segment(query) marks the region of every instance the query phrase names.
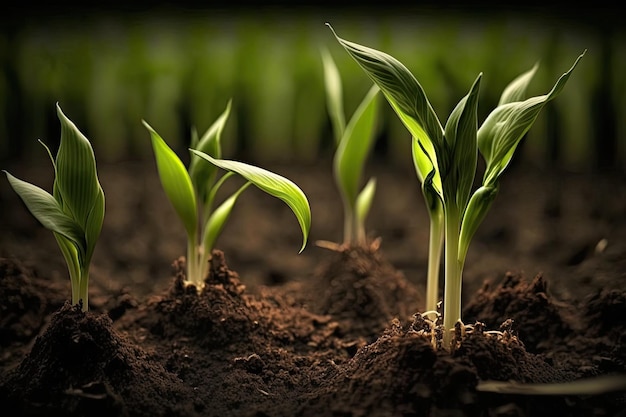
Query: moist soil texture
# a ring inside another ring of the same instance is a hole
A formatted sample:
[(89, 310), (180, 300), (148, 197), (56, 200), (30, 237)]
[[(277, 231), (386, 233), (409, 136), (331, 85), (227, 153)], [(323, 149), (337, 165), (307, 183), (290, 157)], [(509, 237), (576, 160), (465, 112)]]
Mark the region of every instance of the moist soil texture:
[[(498, 197), (471, 243), (463, 275), (463, 326), (457, 326), (452, 349), (441, 348), (441, 331), (423, 317), (429, 225), (418, 181), (410, 166), (370, 163), (365, 172), (377, 178), (378, 187), (366, 226), (369, 238), (366, 246), (342, 246), (342, 205), (332, 177), (332, 161), (307, 164), (277, 164), (266, 167), (298, 183), (311, 203), (313, 224), (306, 249), (298, 255), (302, 237), (296, 219), (285, 204), (252, 187), (242, 194), (212, 254), (209, 273), (201, 289), (185, 282), (185, 232), (161, 188), (153, 162), (129, 162), (99, 165), (99, 175), (107, 199), (105, 221), (92, 264), (88, 312), (71, 305), (67, 268), (52, 234), (34, 219), (5, 181), (0, 184), (0, 405), (3, 415), (17, 416), (342, 417), (423, 416), (626, 416), (626, 184), (622, 173), (582, 174), (513, 165), (504, 176)], [(18, 163), (5, 168), (14, 175), (51, 191), (52, 169), (32, 164)]]

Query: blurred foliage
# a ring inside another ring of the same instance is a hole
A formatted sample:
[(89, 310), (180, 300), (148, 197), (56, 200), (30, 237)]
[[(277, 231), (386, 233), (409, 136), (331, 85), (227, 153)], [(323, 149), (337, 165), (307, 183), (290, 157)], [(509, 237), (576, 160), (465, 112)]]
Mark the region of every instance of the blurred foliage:
[[(59, 137), (54, 104), (58, 101), (70, 117), (91, 140), (99, 160), (150, 159), (150, 140), (140, 121), (144, 119), (153, 126), (183, 158), (187, 158), (191, 127), (204, 131), (232, 97), (234, 107), (223, 138), (224, 156), (258, 163), (269, 161), (310, 161), (333, 154), (333, 138), (325, 103), (320, 48), (328, 47), (343, 75), (346, 112), (352, 113), (371, 84), (359, 67), (341, 50), (324, 23), (329, 21), (342, 37), (388, 52), (406, 64), (419, 79), (438, 115), (448, 115), (479, 72), (483, 72), (479, 114), (481, 121), (496, 104), (503, 87), (539, 60), (540, 68), (528, 94), (547, 94), (551, 80), (563, 73), (584, 49), (589, 50), (564, 92), (543, 112), (520, 149), (519, 157), (543, 166), (554, 165), (567, 169), (624, 168), (626, 159), (626, 123), (622, 116), (626, 109), (626, 44), (623, 30), (511, 13), (497, 16), (441, 12), (382, 14), (260, 11), (243, 14), (225, 10), (196, 11), (168, 10), (157, 13), (96, 13), (84, 16), (59, 15), (24, 24), (15, 23), (0, 33), (0, 160), (27, 158), (34, 152), (40, 152), (37, 138), (53, 145)], [(377, 156), (410, 163), (408, 134), (387, 105), (382, 111), (383, 129), (376, 145)]]

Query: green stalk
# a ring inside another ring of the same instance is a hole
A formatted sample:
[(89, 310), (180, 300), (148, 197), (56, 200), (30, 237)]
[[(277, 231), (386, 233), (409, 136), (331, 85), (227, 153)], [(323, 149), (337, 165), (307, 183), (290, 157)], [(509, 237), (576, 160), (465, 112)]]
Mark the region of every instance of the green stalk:
[[(80, 265), (76, 248), (68, 239), (57, 233), (53, 233), (59, 247), (66, 262), (70, 276), (72, 305), (78, 304), (81, 298), (80, 287), (81, 278)], [(83, 310), (87, 312), (87, 303), (83, 303)]]
[(355, 221), (354, 223), (355, 229), (354, 236), (354, 240), (358, 246), (365, 247), (367, 243), (365, 228), (363, 223)]
[(458, 208), (450, 204), (445, 210), (445, 264), (444, 311), (443, 324), (444, 328), (443, 339), (444, 349), (451, 349), (452, 331), (456, 323), (461, 319), (461, 284), (462, 274), (461, 263), (458, 259), (459, 245), (459, 234), (461, 218)]
[(195, 235), (188, 237), (187, 250), (187, 280), (194, 285), (199, 288), (201, 283), (201, 278), (198, 277), (198, 265), (197, 246), (196, 239)]
[[(439, 300), (439, 277), (442, 251), (444, 239), (444, 220), (441, 211), (431, 212), (429, 243), (429, 251), (426, 294), (426, 311), (436, 311)], [(434, 321), (437, 316), (433, 313), (428, 315), (429, 319)]]
[(348, 202), (346, 197), (342, 198), (343, 202), (344, 210), (344, 237), (343, 241), (344, 245), (348, 245), (354, 242), (354, 229), (355, 217), (353, 213), (353, 208), (349, 201)]
[[(88, 295), (89, 273), (89, 263), (80, 268), (80, 285), (79, 294), (80, 294), (79, 298), (82, 299), (83, 305), (82, 310), (87, 312), (88, 306)], [(74, 303), (77, 304), (78, 300)]]

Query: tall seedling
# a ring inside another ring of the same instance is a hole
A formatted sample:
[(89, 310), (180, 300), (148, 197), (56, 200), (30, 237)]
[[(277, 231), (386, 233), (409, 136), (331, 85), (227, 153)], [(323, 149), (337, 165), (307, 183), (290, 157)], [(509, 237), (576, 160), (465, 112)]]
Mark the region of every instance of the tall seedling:
[(365, 220), (369, 212), (375, 191), (376, 183), (375, 178), (371, 178), (362, 189), (360, 189), (363, 169), (366, 159), (373, 145), (377, 108), (378, 85), (372, 86), (346, 125), (343, 104), (343, 89), (340, 74), (332, 57), (327, 50), (323, 48), (322, 56), (327, 103), (327, 107), (334, 133), (336, 148), (333, 164), (333, 174), (342, 198), (344, 214), (343, 246), (366, 246)]
[[(443, 317), (444, 335), (443, 344), (445, 348), (451, 348), (451, 332), (457, 322), (461, 320), (461, 293), (462, 273), (470, 241), (497, 195), (500, 177), (511, 160), (517, 146), (533, 124), (542, 108), (561, 92), (574, 69), (585, 52), (579, 56), (569, 70), (560, 77), (548, 94), (524, 99), (528, 85), (537, 70), (538, 65), (515, 79), (504, 89), (497, 107), (490, 113), (479, 129), (477, 117), (478, 93), (482, 74), (478, 75), (469, 92), (458, 104), (452, 112), (444, 128), (439, 121), (419, 82), (403, 64), (386, 53), (342, 39), (333, 31), (336, 39), (365, 72), (381, 89), (387, 100), (413, 137), (412, 146), (416, 170), (422, 182), (423, 193), (432, 215), (432, 209), (440, 203), (443, 211), (445, 257), (444, 308)], [(485, 160), (486, 167), (481, 186), (472, 192), (479, 150)]]
[(58, 117), (61, 123), (61, 136), (60, 143), (55, 159), (47, 146), (40, 141), (47, 151), (53, 164), (55, 176), (52, 195), (40, 188), (17, 178), (5, 171), (10, 184), (36, 219), (46, 228), (52, 231), (67, 264), (71, 283), (72, 305), (82, 304), (82, 311), (88, 311), (88, 289), (90, 264), (103, 222), (105, 210), (105, 197), (98, 178), (94, 153), (90, 142), (64, 114), (57, 102), (56, 108)]
[[(180, 159), (155, 130), (146, 121), (142, 121), (150, 134), (160, 180), (164, 190), (185, 228), (187, 235), (187, 251), (186, 264), (187, 282), (201, 289), (208, 272), (209, 260), (216, 241), (229, 217), (240, 194), (252, 184), (267, 193), (285, 202), (296, 216), (302, 231), (303, 241), (300, 252), (305, 248), (310, 228), (311, 218), (310, 206), (305, 195), (298, 186), (286, 178), (266, 170), (240, 162), (221, 159), (221, 134), (230, 112), (230, 100), (225, 110), (200, 139), (196, 132), (192, 132), (190, 165), (188, 171)], [(217, 206), (215, 201), (217, 193), (226, 180), (236, 174), (244, 178), (246, 182), (235, 192)], [(218, 167), (227, 172), (218, 176)]]

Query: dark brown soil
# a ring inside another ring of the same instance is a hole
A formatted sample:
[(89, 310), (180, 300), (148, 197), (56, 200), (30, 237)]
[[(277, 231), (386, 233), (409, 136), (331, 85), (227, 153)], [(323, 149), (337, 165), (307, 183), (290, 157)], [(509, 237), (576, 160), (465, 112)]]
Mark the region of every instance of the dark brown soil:
[[(184, 284), (185, 233), (161, 191), (153, 164), (120, 164), (98, 167), (108, 203), (105, 223), (93, 262), (88, 313), (68, 304), (69, 281), (63, 260), (50, 232), (40, 227), (3, 180), (0, 186), (1, 219), (0, 286), (0, 408), (13, 416), (170, 416), (271, 417), (496, 416), (626, 416), (626, 200), (626, 184), (622, 175), (555, 173), (513, 167), (502, 184), (502, 191), (471, 245), (464, 274), (463, 318), (468, 327), (453, 352), (433, 348), (433, 338), (421, 316), (427, 256), (428, 223), (415, 174), (408, 168), (373, 165), (370, 169), (380, 184), (367, 227), (372, 238), (370, 247), (329, 249), (315, 245), (316, 240), (341, 241), (341, 207), (332, 180), (329, 162), (306, 166), (278, 165), (270, 168), (298, 182), (311, 201), (313, 220), (310, 245), (298, 256), (300, 238), (297, 223), (285, 205), (255, 190), (244, 193), (214, 251), (210, 273), (202, 290)], [(51, 184), (50, 171), (17, 165), (7, 170), (44, 187)], [(533, 383), (554, 391), (537, 392)]]

